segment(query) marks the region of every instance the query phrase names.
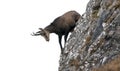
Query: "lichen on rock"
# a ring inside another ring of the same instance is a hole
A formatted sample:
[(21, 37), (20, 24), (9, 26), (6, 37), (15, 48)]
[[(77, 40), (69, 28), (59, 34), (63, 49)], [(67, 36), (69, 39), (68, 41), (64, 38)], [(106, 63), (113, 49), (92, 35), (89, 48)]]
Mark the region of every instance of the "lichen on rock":
[(120, 55), (120, 0), (90, 0), (88, 4), (87, 5), (86, 11), (83, 16), (83, 19), (79, 20), (77, 25), (74, 31), (70, 36), (69, 39), (64, 48), (63, 54), (61, 54), (60, 61), (59, 71), (90, 71), (94, 68), (98, 68), (108, 63), (114, 59), (118, 56)]

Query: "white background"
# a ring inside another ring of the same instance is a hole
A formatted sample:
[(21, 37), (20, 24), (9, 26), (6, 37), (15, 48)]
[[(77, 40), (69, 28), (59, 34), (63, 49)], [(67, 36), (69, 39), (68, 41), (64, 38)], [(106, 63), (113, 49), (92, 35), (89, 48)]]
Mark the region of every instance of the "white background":
[(46, 42), (44, 38), (40, 36), (36, 37), (31, 36), (30, 34), (33, 32), (39, 31), (38, 30), (39, 27), (43, 28), (49, 24), (57, 17), (63, 14), (68, 11), (73, 10), (75, 10), (81, 14), (82, 14), (85, 12), (88, 1), (89, 0), (0, 0), (0, 71), (58, 71), (59, 62), (60, 54), (60, 48), (58, 42), (58, 36), (54, 34), (51, 34), (50, 37), (50, 41), (48, 42)]

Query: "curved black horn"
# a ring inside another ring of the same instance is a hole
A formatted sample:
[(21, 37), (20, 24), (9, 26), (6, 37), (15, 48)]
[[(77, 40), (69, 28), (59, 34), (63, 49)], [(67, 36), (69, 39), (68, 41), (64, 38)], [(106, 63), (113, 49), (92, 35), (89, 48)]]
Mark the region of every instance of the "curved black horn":
[(43, 31), (42, 27), (41, 29), (40, 27), (39, 30)]
[(41, 28), (38, 29), (45, 32), (45, 30)]
[(34, 32), (30, 35), (35, 36), (41, 35), (39, 32), (39, 31), (35, 33)]

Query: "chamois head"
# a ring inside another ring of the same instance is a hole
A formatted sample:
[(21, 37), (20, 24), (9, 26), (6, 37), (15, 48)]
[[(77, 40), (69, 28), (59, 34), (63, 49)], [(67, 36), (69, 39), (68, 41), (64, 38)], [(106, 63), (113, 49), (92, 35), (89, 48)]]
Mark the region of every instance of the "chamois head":
[(40, 28), (38, 29), (41, 30), (37, 32), (32, 34), (32, 36), (36, 36), (40, 35), (44, 37), (46, 41), (49, 41), (49, 32), (44, 29)]

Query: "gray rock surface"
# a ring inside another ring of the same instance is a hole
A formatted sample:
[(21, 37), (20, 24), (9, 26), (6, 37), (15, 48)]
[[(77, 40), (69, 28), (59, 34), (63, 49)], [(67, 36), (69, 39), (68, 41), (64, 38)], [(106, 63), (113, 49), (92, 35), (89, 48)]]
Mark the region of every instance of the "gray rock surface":
[(79, 20), (77, 25), (73, 33), (71, 34), (69, 39), (64, 48), (63, 54), (61, 54), (60, 61), (59, 60), (60, 65), (59, 67), (59, 71), (91, 71), (91, 69), (100, 67), (101, 66), (107, 63), (118, 56), (119, 54), (120, 56), (120, 0), (90, 0), (88, 4), (87, 5), (86, 11), (83, 15), (83, 19)]

